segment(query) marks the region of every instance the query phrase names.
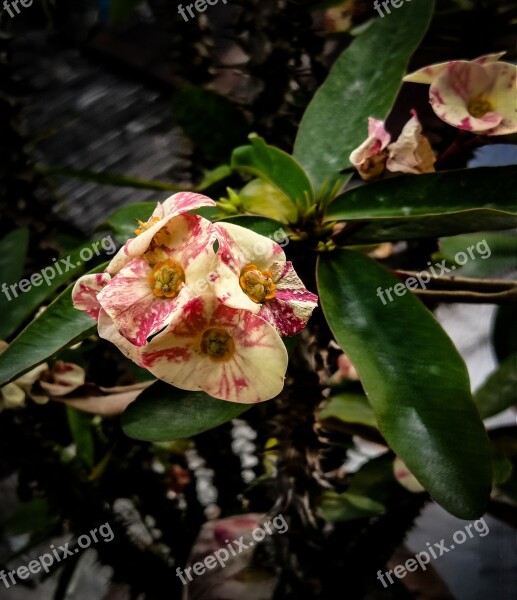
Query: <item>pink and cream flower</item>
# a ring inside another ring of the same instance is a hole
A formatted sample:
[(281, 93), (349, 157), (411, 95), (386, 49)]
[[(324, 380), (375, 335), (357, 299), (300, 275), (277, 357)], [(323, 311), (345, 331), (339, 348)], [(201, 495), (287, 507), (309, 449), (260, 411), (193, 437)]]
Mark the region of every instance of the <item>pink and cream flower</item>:
[(368, 181), (380, 177), (384, 172), (388, 155), (386, 148), (391, 140), (391, 136), (386, 130), (384, 126), (384, 121), (369, 117), (368, 122), (368, 137), (362, 144), (351, 153), (349, 159), (351, 163), (358, 171), (363, 180)]
[[(210, 293), (192, 298), (183, 308), (181, 316), (173, 320), (166, 329), (157, 335), (145, 346), (138, 350), (138, 363), (160, 379), (181, 389), (204, 392), (215, 398), (242, 403), (255, 403), (270, 399), (279, 394), (283, 387), (288, 358), (284, 344), (275, 329), (264, 320), (248, 311), (234, 309), (222, 304)], [(106, 326), (103, 334), (115, 343), (120, 342), (117, 331)], [(123, 347), (125, 354), (132, 349)]]
[(317, 296), (306, 289), (294, 270), (292, 263), (286, 261), (286, 257), (281, 247), (270, 239), (237, 225), (226, 223), (218, 223), (215, 227), (219, 246), (210, 278), (216, 296), (224, 305), (237, 309), (244, 309), (258, 315), (274, 326), (281, 336), (291, 336), (303, 329), (317, 304)]
[(434, 111), (442, 120), (459, 129), (485, 135), (503, 135), (517, 132), (517, 65), (498, 61), (504, 53), (484, 55), (471, 61), (459, 60), (428, 66), (406, 76), (403, 81), (430, 85), (430, 102)]
[(200, 281), (206, 280), (214, 257), (214, 231), (211, 222), (196, 215), (186, 214), (176, 217), (158, 231), (150, 241), (147, 250), (144, 254), (129, 261), (102, 289), (97, 295), (97, 299), (103, 309), (113, 320), (121, 335), (137, 347), (145, 345), (149, 337), (161, 331), (195, 294), (194, 290)]
[(152, 214), (146, 222), (138, 221), (138, 227), (135, 231), (137, 237), (129, 239), (110, 262), (106, 270), (110, 274), (116, 274), (126, 264), (133, 259), (141, 256), (146, 253), (154, 238), (172, 219), (189, 211), (208, 206), (215, 206), (215, 202), (208, 197), (200, 194), (189, 192), (181, 192), (173, 195), (167, 199), (162, 203), (158, 203)]

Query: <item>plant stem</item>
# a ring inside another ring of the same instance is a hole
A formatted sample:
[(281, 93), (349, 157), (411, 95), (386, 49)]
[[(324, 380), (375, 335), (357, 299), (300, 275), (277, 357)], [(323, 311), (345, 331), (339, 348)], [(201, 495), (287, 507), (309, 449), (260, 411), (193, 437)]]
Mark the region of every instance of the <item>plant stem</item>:
[[(419, 289), (411, 290), (416, 295), (442, 302), (480, 303), (499, 304), (506, 304), (517, 303), (517, 282), (510, 280), (488, 279), (478, 279), (459, 277), (435, 277), (425, 284), (429, 289)], [(416, 278), (420, 274), (414, 271), (396, 270), (392, 272), (403, 281), (410, 277)]]

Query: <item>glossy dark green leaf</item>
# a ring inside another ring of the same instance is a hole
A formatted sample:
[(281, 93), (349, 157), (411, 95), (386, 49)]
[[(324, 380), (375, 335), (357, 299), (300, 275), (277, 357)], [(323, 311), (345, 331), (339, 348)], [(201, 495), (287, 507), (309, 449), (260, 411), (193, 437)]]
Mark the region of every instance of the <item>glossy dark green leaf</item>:
[(16, 328), (14, 313), (16, 301), (12, 291), (6, 288), (19, 282), (23, 274), (27, 252), (29, 239), (29, 233), (27, 228), (22, 228), (12, 231), (0, 240), (0, 268), (2, 289), (0, 292), (0, 313), (3, 317), (0, 321), (0, 340), (5, 340)]
[(366, 221), (380, 219), (409, 219), (462, 213), (465, 218), (465, 211), (477, 211), (501, 213), (506, 216), (517, 216), (517, 167), (499, 167), (455, 170), (415, 176), (411, 175), (396, 177), (358, 186), (342, 194), (334, 200), (327, 210), (326, 220)]
[(4, 523), (2, 528), (7, 535), (12, 536), (16, 536), (46, 530), (58, 519), (51, 514), (48, 500), (43, 498), (36, 498), (20, 505), (12, 516)]
[[(33, 367), (56, 355), (61, 349), (74, 344), (96, 331), (96, 323), (91, 317), (73, 307), (71, 296), (73, 285), (71, 285), (61, 294), (35, 319), (20, 333), (0, 356), (0, 386), (5, 385)], [(90, 271), (90, 273), (100, 272), (106, 267), (107, 262)]]
[(254, 135), (249, 137), (251, 145), (239, 147), (234, 150), (231, 163), (232, 167), (245, 172), (250, 173), (270, 183), (286, 196), (299, 210), (303, 214), (313, 201), (313, 191), (311, 182), (305, 172), (300, 166), (290, 155), (275, 147), (267, 145), (262, 138)]
[(433, 0), (422, 0), (405, 3), (386, 18), (377, 18), (338, 58), (326, 80), (315, 94), (302, 119), (294, 147), (294, 156), (310, 176), (316, 190), (320, 189), (327, 180), (332, 185), (339, 177), (338, 172), (349, 165), (349, 154), (367, 138), (367, 120), (370, 116), (385, 120), (390, 111), (399, 90), (411, 56), (419, 44), (428, 27), (434, 7)]
[(483, 513), (489, 497), (491, 478), (487, 436), (471, 396), (468, 374), (464, 363), (451, 341), (428, 310), (409, 292), (384, 305), (377, 291), (396, 286), (398, 280), (369, 258), (352, 251), (340, 251), (321, 256), (318, 266), (318, 289), (323, 312), (337, 341), (354, 364), (375, 414), (379, 429), (390, 446), (438, 503), (451, 513), (461, 518), (475, 518)]
[(497, 414), (517, 404), (517, 353), (510, 356), (503, 361), (494, 373), (492, 373), (484, 384), (478, 389), (474, 395), (474, 399), (479, 410), (481, 417), (484, 419)]
[(249, 405), (236, 403), (215, 399), (201, 392), (194, 392), (181, 390), (159, 381), (148, 388), (127, 408), (122, 417), (122, 426), (125, 433), (130, 437), (141, 440), (150, 441), (170, 441), (190, 437), (218, 426), (236, 417), (249, 409)]

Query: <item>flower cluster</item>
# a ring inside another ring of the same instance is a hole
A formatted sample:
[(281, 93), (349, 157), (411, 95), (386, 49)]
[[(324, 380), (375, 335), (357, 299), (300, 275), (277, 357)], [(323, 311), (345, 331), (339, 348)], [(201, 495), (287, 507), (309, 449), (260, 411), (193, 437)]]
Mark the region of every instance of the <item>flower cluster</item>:
[[(504, 53), (483, 56), (472, 61), (458, 60), (428, 66), (406, 76), (403, 81), (430, 85), (429, 97), (431, 106), (436, 114), (445, 122), (459, 129), (485, 135), (503, 135), (517, 132), (517, 66), (499, 61)], [(412, 117), (404, 127), (397, 141), (390, 144), (391, 138), (384, 126), (384, 121), (369, 117), (368, 138), (350, 154), (350, 161), (364, 181), (376, 179), (383, 175), (385, 171), (417, 174), (434, 172), (435, 159), (430, 143), (422, 134), (422, 128), (413, 109)]]
[(414, 110), (412, 110), (412, 117), (405, 125), (399, 137), (395, 142), (390, 144), (391, 136), (385, 129), (384, 122), (373, 118), (369, 118), (368, 139), (350, 154), (350, 161), (365, 181), (369, 181), (380, 177), (386, 169), (391, 172), (398, 172), (416, 174), (434, 172), (435, 157), (430, 144), (426, 137), (422, 135), (422, 127)]
[(276, 396), (282, 390), (287, 366), (287, 352), (280, 336), (293, 336), (304, 327), (317, 303), (317, 297), (305, 288), (278, 243), (237, 225), (211, 222), (188, 211), (215, 204), (203, 194), (177, 193), (158, 206), (147, 222), (138, 222), (137, 237), (129, 239), (102, 273), (84, 276), (77, 281), (72, 294), (74, 305), (97, 320), (99, 335), (113, 343), (128, 357), (161, 379), (181, 389), (203, 391), (216, 398), (243, 403), (259, 402)]

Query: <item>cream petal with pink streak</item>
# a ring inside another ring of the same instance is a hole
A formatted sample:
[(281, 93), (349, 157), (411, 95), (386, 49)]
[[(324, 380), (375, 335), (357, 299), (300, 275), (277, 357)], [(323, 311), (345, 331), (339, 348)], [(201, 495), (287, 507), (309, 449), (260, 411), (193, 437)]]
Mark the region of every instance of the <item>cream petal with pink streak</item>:
[(242, 268), (253, 263), (260, 270), (268, 269), (274, 261), (285, 261), (285, 254), (279, 244), (270, 239), (237, 225), (225, 223), (219, 223), (215, 225), (217, 238), (219, 246), (209, 279), (215, 294), (225, 305), (238, 309), (245, 309), (257, 314), (260, 309), (260, 305), (254, 302), (245, 294), (240, 285), (239, 280)]
[(276, 287), (274, 299), (265, 301), (258, 314), (275, 328), (281, 336), (293, 336), (302, 330), (311, 316), (318, 303), (318, 297), (306, 289), (290, 262), (278, 263), (278, 262), (268, 267)]
[(149, 280), (152, 269), (144, 258), (135, 258), (126, 265), (110, 282), (101, 292), (98, 297), (101, 306), (114, 321), (121, 335), (134, 345), (139, 346), (145, 345), (148, 337), (161, 331), (171, 320), (175, 312), (193, 296), (187, 286), (183, 285), (176, 298), (168, 298), (158, 297), (153, 294)]
[(159, 219), (146, 230), (136, 237), (128, 240), (111, 261), (106, 270), (109, 274), (115, 274), (128, 262), (133, 258), (140, 256), (146, 252), (154, 236), (175, 217), (188, 211), (207, 206), (215, 206), (215, 202), (206, 196), (199, 194), (188, 192), (180, 192), (170, 197), (162, 203), (158, 203), (147, 223), (151, 223), (155, 219)]
[(354, 167), (359, 168), (367, 159), (379, 154), (384, 150), (391, 140), (391, 136), (386, 130), (384, 126), (384, 121), (369, 117), (368, 122), (368, 138), (357, 148), (350, 154), (350, 161)]
[(181, 265), (185, 273), (185, 282), (189, 287), (196, 288), (200, 282), (205, 282), (215, 257), (214, 244), (216, 240), (216, 234), (213, 224), (209, 221), (196, 215), (185, 214), (177, 217), (172, 221), (157, 235), (155, 242), (160, 244), (163, 242), (164, 249), (169, 257)]
[(120, 334), (115, 323), (102, 308), (99, 313), (98, 330), (99, 337), (113, 343), (125, 356), (140, 366), (140, 348), (135, 346)]
[(494, 81), (493, 87), (490, 93), (490, 97), (495, 105), (495, 112), (502, 116), (502, 120), (495, 129), (485, 132), (489, 135), (504, 135), (517, 132), (517, 66), (509, 63), (494, 63), (489, 64), (484, 67)]
[[(403, 79), (404, 82), (420, 83), (425, 84), (431, 84), (444, 71), (451, 62), (469, 63), (469, 61), (446, 61), (448, 62), (439, 63), (425, 67), (405, 76)], [(498, 61), (506, 52), (500, 52), (481, 56), (471, 61), (481, 64), (486, 64)]]
[(100, 304), (97, 297), (100, 292), (111, 280), (111, 276), (107, 273), (99, 273), (86, 275), (77, 280), (72, 291), (72, 299), (74, 307), (84, 312), (96, 320), (99, 314)]
[[(277, 395), (283, 388), (288, 359), (284, 344), (273, 327), (260, 318), (247, 311), (239, 311), (220, 304), (211, 294), (193, 298), (185, 308), (185, 316), (172, 322), (166, 330), (158, 335), (147, 345), (141, 349), (142, 365), (157, 377), (181, 389), (204, 391), (214, 398), (241, 403), (254, 403), (269, 399)], [(200, 341), (204, 331), (210, 328), (217, 328), (225, 331), (233, 338), (234, 348), (233, 354), (225, 361), (215, 360), (201, 352)]]
[(462, 63), (458, 62), (451, 62), (447, 70), (440, 75), (430, 88), (430, 102), (435, 113), (443, 120), (449, 124), (460, 129), (475, 132), (484, 132), (494, 128), (501, 122), (502, 116), (495, 112), (490, 112), (480, 118), (473, 117), (468, 110), (469, 100), (479, 96), (488, 95), (494, 84), (493, 74), (488, 73), (484, 67), (476, 63)]

